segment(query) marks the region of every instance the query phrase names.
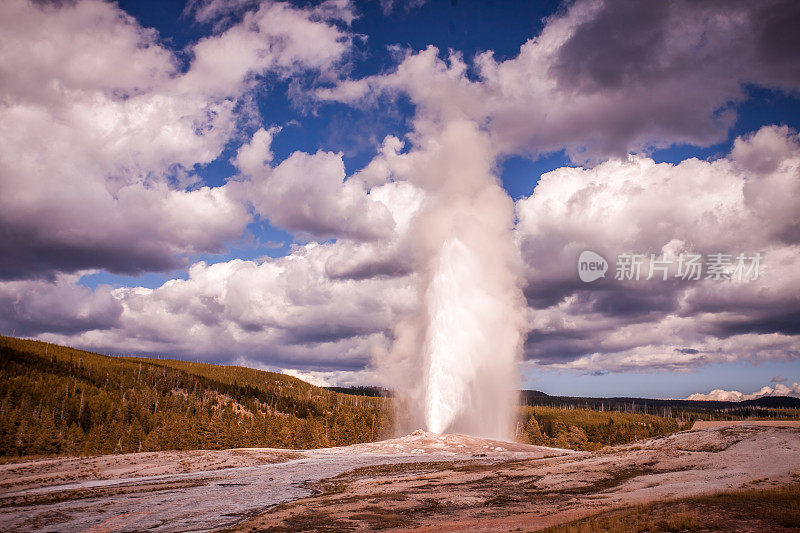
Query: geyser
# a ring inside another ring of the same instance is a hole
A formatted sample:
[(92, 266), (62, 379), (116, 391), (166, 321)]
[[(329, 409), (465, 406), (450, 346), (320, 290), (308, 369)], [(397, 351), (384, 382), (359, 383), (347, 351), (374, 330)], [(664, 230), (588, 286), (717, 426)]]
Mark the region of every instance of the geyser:
[(472, 271), (476, 266), (470, 250), (458, 239), (452, 239), (445, 242), (440, 255), (438, 267), (430, 284), (427, 296), (428, 328), (424, 349), (427, 372), (425, 416), (427, 428), (435, 433), (442, 433), (452, 424), (457, 414), (465, 392), (464, 385), (473, 379), (471, 365), (464, 363), (472, 359), (471, 352), (483, 341), (476, 314), (471, 310), (480, 304), (481, 295), (475, 293), (469, 285)]
[(410, 179), (425, 191), (426, 198), (411, 227), (411, 246), (419, 283), (419, 308), (396, 325), (393, 349), (379, 364), (391, 378), (404, 406), (399, 418), (401, 431), (407, 432), (422, 426), (435, 433), (453, 432), (508, 440), (512, 428), (518, 382), (516, 366), (521, 348), (524, 319), (524, 302), (519, 282), (518, 251), (513, 239), (514, 205), (492, 172), (493, 156), (488, 138), (471, 122), (465, 120), (448, 122), (434, 139), (409, 153)]

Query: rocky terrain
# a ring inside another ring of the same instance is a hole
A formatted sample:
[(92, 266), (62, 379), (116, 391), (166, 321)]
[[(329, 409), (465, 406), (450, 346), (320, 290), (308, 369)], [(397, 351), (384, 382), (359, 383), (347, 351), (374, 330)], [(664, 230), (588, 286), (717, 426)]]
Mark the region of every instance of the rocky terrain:
[(302, 451), (266, 449), (150, 453), (33, 461), (0, 465), (0, 527), (6, 531), (154, 531), (257, 530), (290, 531), (330, 528), (343, 530), (402, 529), (413, 527), (434, 531), (482, 530), (486, 531), (533, 530), (614, 507), (735, 489), (793, 483), (800, 474), (800, 432), (797, 428), (745, 425), (694, 430), (593, 452), (580, 452), (452, 435), (439, 436), (419, 431), (402, 438), (345, 447)]

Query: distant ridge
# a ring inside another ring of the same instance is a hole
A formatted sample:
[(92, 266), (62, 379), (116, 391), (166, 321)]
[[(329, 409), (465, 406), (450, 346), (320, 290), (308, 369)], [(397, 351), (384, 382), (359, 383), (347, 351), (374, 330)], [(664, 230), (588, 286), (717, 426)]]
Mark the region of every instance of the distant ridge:
[(749, 405), (773, 408), (800, 408), (800, 398), (787, 396), (765, 396), (754, 399), (739, 402), (740, 405)]
[[(754, 408), (775, 409), (800, 409), (800, 398), (788, 396), (764, 396), (756, 399), (736, 402), (728, 401), (641, 398), (637, 397), (585, 397), (551, 396), (537, 390), (522, 390), (521, 395), (522, 403), (526, 405), (544, 405), (549, 406), (570, 405), (576, 407), (586, 407), (591, 409), (630, 410), (655, 414), (661, 414), (664, 409), (681, 409), (698, 412), (728, 411), (733, 414), (737, 411), (748, 411)], [(774, 416), (773, 412), (764, 416)]]
[[(603, 403), (608, 405), (625, 404), (635, 404), (661, 407), (668, 406), (690, 408), (712, 409), (744, 407), (751, 406), (769, 408), (779, 408), (800, 409), (800, 398), (788, 396), (765, 396), (750, 400), (736, 402), (732, 401), (720, 401), (646, 398), (634, 397), (581, 397), (553, 396), (539, 390), (521, 390), (520, 394), (523, 404), (538, 403), (544, 405), (549, 405), (559, 403), (584, 404), (588, 402), (592, 404)], [(369, 397), (394, 397), (393, 391), (378, 386), (358, 386), (342, 387), (330, 386), (324, 388), (338, 393)]]

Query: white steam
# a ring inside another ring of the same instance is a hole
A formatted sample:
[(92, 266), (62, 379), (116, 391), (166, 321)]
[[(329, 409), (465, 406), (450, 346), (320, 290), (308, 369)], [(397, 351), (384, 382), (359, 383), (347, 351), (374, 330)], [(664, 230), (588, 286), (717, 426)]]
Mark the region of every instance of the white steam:
[(404, 408), (400, 418), (403, 433), (421, 426), (436, 433), (454, 432), (494, 438), (509, 438), (513, 421), (518, 383), (516, 364), (521, 350), (524, 306), (518, 275), (518, 252), (512, 233), (514, 218), (513, 204), (492, 172), (493, 156), (487, 136), (469, 121), (454, 121), (445, 125), (430, 141), (408, 154), (411, 163), (409, 179), (426, 191), (426, 199), (412, 225), (411, 245), (419, 281), (419, 309), (396, 325), (393, 349), (379, 364), (384, 374), (391, 376)]

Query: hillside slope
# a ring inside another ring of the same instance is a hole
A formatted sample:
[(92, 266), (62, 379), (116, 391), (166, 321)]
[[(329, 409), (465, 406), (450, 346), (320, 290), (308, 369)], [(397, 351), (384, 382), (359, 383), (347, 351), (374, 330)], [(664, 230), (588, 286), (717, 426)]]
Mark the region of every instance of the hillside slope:
[(310, 448), (344, 445), (387, 437), (391, 432), (391, 411), (385, 398), (347, 395), (313, 386), (290, 376), (247, 368), (145, 358), (111, 357), (46, 343), (0, 336), (0, 457), (56, 454), (81, 455), (163, 450), (216, 449), (247, 446), (257, 447)]

